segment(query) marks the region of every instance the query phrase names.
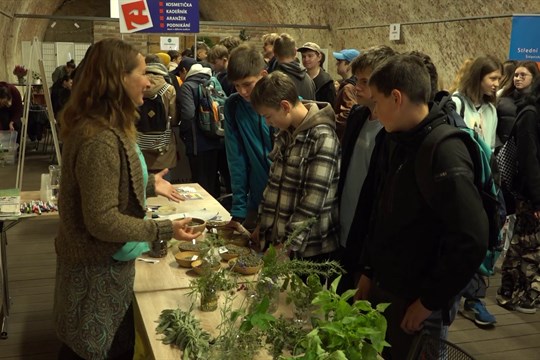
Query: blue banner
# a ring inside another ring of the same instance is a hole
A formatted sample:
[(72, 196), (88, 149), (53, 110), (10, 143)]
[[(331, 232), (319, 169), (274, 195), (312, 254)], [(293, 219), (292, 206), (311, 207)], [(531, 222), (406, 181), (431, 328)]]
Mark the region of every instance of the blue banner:
[(509, 59), (514, 60), (527, 60), (540, 62), (540, 15), (514, 15), (512, 21), (512, 29), (510, 42)]
[(119, 0), (119, 5), (120, 33), (127, 33), (141, 32), (150, 33), (199, 33), (199, 0), (170, 1), (160, 0)]

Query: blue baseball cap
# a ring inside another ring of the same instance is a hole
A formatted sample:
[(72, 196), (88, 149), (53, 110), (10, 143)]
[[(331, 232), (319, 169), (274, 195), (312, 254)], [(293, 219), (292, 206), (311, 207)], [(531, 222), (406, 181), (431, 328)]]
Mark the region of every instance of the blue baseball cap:
[(338, 60), (344, 60), (348, 62), (352, 62), (353, 59), (357, 57), (360, 53), (358, 50), (354, 49), (344, 49), (338, 52), (333, 52), (333, 56)]

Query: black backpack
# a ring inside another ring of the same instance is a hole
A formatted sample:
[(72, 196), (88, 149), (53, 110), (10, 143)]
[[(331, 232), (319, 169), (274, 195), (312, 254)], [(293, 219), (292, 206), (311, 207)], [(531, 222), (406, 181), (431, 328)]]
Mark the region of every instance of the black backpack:
[(429, 133), (424, 140), (418, 152), (415, 164), (415, 172), (420, 190), (426, 201), (432, 207), (436, 207), (433, 203), (434, 193), (434, 184), (431, 174), (431, 164), (438, 145), (446, 138), (460, 138), (466, 146), (468, 150), (474, 165), (474, 182), (479, 192), (489, 223), (488, 249), (485, 259), (478, 270), (485, 276), (493, 275), (495, 263), (501, 253), (503, 242), (501, 232), (506, 216), (506, 209), (503, 195), (500, 188), (500, 176), (496, 162), (489, 146), (479, 136), (475, 131), (467, 127), (463, 119), (455, 110), (455, 105), (450, 97), (443, 97), (439, 104), (447, 114), (445, 121), (434, 122)]
[(164, 104), (163, 96), (171, 85), (165, 84), (157, 93), (156, 95), (150, 98), (143, 98), (143, 104), (138, 108), (140, 117), (136, 125), (137, 131), (137, 142), (141, 150), (146, 151), (156, 151), (162, 153), (167, 151), (171, 141), (170, 117), (169, 117)]

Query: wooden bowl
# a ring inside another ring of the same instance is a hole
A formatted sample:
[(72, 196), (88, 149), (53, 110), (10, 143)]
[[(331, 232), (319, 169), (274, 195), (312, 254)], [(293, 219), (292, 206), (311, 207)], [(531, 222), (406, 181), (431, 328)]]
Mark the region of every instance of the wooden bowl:
[(191, 252), (200, 253), (201, 248), (205, 245), (203, 242), (197, 242), (194, 244), (190, 241), (181, 241), (178, 243), (178, 247), (181, 252)]
[(202, 275), (207, 271), (215, 272), (219, 270), (221, 266), (219, 263), (216, 265), (212, 267), (204, 267), (202, 266), (205, 261), (200, 259), (195, 261), (194, 260), (191, 264), (192, 269), (197, 273), (197, 274)]
[(228, 224), (228, 221), (224, 220), (208, 220), (206, 223), (206, 227), (209, 231), (210, 230), (214, 228), (218, 228), (223, 227)]
[(198, 218), (192, 218), (191, 222), (185, 227), (189, 230), (190, 230), (195, 233), (198, 232), (202, 232), (205, 230), (206, 226), (206, 221), (202, 219)]
[(230, 244), (223, 246), (226, 248), (230, 247), (232, 249), (226, 252), (221, 252), (218, 248), (219, 254), (220, 256), (223, 260), (228, 261), (241, 255), (249, 254), (250, 253), (250, 249), (249, 248), (237, 246), (232, 244)]
[(249, 245), (250, 237), (246, 234), (232, 233), (232, 234), (226, 237), (224, 237), (225, 241), (225, 243), (230, 244), (237, 245), (235, 246), (245, 247)]
[[(178, 252), (175, 256), (176, 261), (179, 265), (179, 266), (187, 268), (191, 268), (192, 262), (198, 259), (199, 253), (197, 252), (189, 251), (185, 251), (183, 252)], [(196, 256), (196, 258), (193, 257)]]
[(253, 275), (257, 273), (261, 270), (263, 263), (261, 259), (261, 263), (257, 266), (245, 266), (245, 267), (237, 265), (238, 257), (237, 257), (228, 261), (229, 267), (229, 269), (238, 273), (245, 275)]

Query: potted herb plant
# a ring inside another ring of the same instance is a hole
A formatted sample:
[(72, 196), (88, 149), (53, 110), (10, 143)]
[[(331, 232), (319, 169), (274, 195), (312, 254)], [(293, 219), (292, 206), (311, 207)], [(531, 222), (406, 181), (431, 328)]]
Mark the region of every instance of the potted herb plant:
[(219, 295), (219, 291), (224, 291), (229, 290), (235, 287), (236, 283), (235, 279), (224, 269), (221, 269), (217, 271), (204, 271), (201, 275), (190, 282), (190, 286), (192, 290), (189, 294), (193, 296), (199, 296), (201, 304), (200, 309), (207, 312), (216, 310), (218, 305)]
[(387, 308), (389, 304), (379, 304), (374, 309), (368, 301), (356, 301), (352, 305), (348, 302), (355, 294), (356, 290), (348, 290), (341, 295), (337, 294), (337, 289), (341, 276), (331, 283), (330, 289), (319, 291), (312, 303), (317, 307), (313, 324), (313, 328), (297, 345), (294, 353), (298, 354), (286, 359), (298, 359), (306, 360), (311, 359), (367, 360), (377, 360), (384, 347), (390, 346), (385, 340), (387, 324), (382, 312)]

